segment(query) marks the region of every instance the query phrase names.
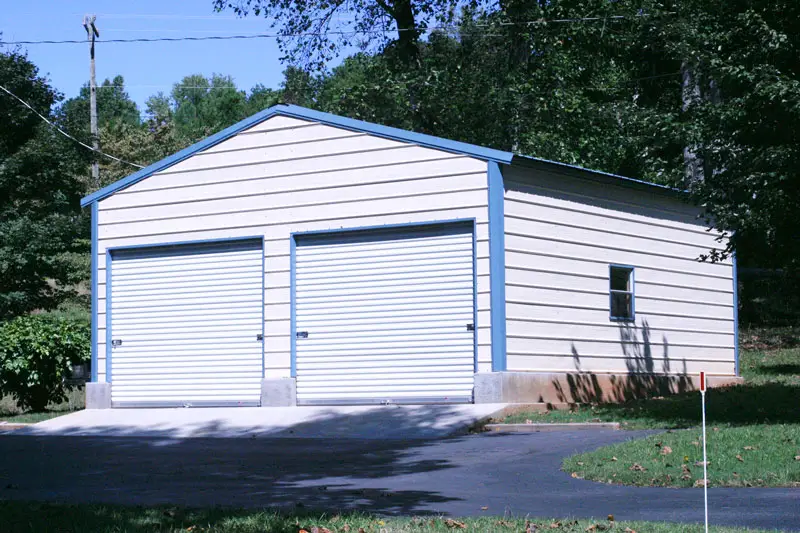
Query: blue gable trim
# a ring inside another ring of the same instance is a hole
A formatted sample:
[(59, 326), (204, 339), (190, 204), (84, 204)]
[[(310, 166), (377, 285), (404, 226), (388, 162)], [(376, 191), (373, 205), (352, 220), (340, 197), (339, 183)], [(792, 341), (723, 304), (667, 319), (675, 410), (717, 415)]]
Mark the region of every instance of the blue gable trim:
[(510, 163), (513, 157), (512, 153), (478, 146), (366, 122), (317, 111), (294, 105), (279, 104), (256, 114), (143, 169), (101, 189), (81, 199), (81, 207), (103, 199), (150, 176), (228, 139), (242, 131), (275, 116), (284, 116), (318, 122), (323, 124), (359, 132), (363, 132), (390, 139), (454, 153), (467, 155), (486, 160)]
[(490, 284), (491, 348), (492, 358), (492, 372), (498, 372), (505, 371), (507, 367), (507, 359), (505, 273), (504, 213), (504, 181), (499, 165), (491, 160), (488, 164), (488, 206), (489, 228)]
[(90, 260), (91, 264), (91, 382), (98, 382), (98, 344), (99, 340), (98, 335), (99, 300), (98, 289), (99, 278), (98, 269), (98, 205), (95, 201), (91, 208), (91, 256)]

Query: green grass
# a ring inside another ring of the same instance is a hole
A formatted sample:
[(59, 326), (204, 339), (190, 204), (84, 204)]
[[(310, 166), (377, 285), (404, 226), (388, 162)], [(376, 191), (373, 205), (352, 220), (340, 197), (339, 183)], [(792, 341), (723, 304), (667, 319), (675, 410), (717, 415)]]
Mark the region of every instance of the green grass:
[[(728, 388), (708, 390), (707, 396), (708, 446), (708, 477), (710, 486), (800, 486), (800, 348), (743, 351), (740, 363), (745, 384)], [(659, 434), (647, 438), (605, 447), (593, 452), (572, 456), (564, 461), (563, 469), (576, 477), (603, 482), (645, 486), (691, 487), (702, 480), (702, 440), (700, 434), (700, 395), (694, 392), (661, 399), (646, 400), (617, 406), (607, 405), (583, 407), (572, 413), (549, 413), (540, 417), (549, 420), (618, 420), (630, 428), (691, 428)]]
[[(703, 482), (701, 429), (693, 428), (654, 435), (647, 438), (604, 447), (596, 451), (570, 457), (565, 460), (562, 468), (576, 477), (609, 483), (645, 486), (691, 487)], [(749, 487), (754, 486), (779, 486), (800, 487), (800, 425), (777, 424), (719, 428), (713, 426), (708, 428), (708, 474), (709, 486)]]
[[(800, 424), (800, 410), (798, 406), (800, 395), (800, 347), (791, 349), (742, 351), (740, 357), (740, 370), (745, 383), (741, 385), (710, 390), (707, 394), (709, 423), (730, 426), (775, 423)], [(544, 413), (522, 412), (508, 416), (502, 421), (508, 423), (523, 423), (529, 420), (536, 423), (549, 422), (620, 422), (625, 429), (682, 428), (692, 427), (700, 424), (699, 393), (689, 392), (661, 398), (633, 401), (621, 404), (582, 405), (572, 410), (555, 410)]]
[[(303, 530), (310, 533), (340, 533), (447, 532), (458, 531), (507, 532), (534, 531), (570, 532), (603, 531), (662, 533), (696, 533), (700, 527), (696, 524), (684, 524), (645, 522), (612, 522), (607, 519), (587, 520), (485, 517), (473, 518), (423, 517), (409, 518), (391, 518), (365, 514), (352, 513), (342, 514), (288, 513), (282, 514), (269, 511), (250, 511), (219, 508), (191, 509), (168, 507), (128, 507), (93, 505), (71, 506), (7, 501), (0, 503), (0, 520), (3, 532), (16, 533), (26, 532), (37, 533), (60, 532), (129, 533), (163, 532), (179, 533), (298, 533)], [(718, 533), (757, 531), (749, 529), (712, 527), (711, 531)]]
[(67, 399), (63, 402), (49, 405), (46, 411), (42, 412), (25, 412), (20, 410), (13, 398), (10, 396), (4, 396), (0, 398), (0, 421), (4, 421), (12, 423), (35, 423), (50, 419), (83, 409), (85, 405), (84, 388), (79, 387), (70, 391), (67, 395)]

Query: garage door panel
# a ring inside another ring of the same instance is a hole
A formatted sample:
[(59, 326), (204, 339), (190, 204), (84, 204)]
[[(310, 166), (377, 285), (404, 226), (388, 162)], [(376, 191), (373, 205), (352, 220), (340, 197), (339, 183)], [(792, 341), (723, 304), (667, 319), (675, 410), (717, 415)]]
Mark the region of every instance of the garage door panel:
[(158, 249), (112, 252), (110, 275), (111, 308), (110, 337), (118, 343), (111, 348), (112, 403), (116, 406), (166, 404), (183, 405), (199, 402), (205, 405), (257, 405), (260, 400), (261, 379), (263, 372), (263, 342), (256, 337), (263, 331), (263, 247), (260, 241), (181, 246)]
[(471, 228), (437, 228), (428, 231), (419, 231), (411, 238), (399, 233), (367, 233), (332, 243), (317, 239), (297, 242), (295, 262), (295, 326), (299, 336), (296, 340), (297, 393), (299, 403), (370, 403), (395, 400), (407, 402), (471, 401), (474, 374), (474, 300), (473, 239)]

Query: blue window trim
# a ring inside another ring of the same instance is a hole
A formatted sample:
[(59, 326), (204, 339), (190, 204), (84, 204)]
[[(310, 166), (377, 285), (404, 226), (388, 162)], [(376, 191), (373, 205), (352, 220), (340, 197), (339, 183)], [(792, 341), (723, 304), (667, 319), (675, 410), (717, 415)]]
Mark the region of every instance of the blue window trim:
[[(255, 235), (254, 236), (181, 241), (112, 247), (106, 249), (106, 296), (105, 300), (106, 318), (105, 347), (106, 363), (106, 382), (112, 383), (112, 348), (111, 344), (112, 338), (112, 279), (113, 255), (116, 253), (142, 249), (156, 251), (167, 248), (197, 245), (234, 243), (249, 241), (259, 241), (261, 245), (262, 268), (261, 275), (262, 285), (261, 296), (262, 336), (265, 332), (265, 272), (264, 268), (265, 264), (264, 235)], [(261, 368), (262, 380), (265, 374), (265, 351), (266, 337), (262, 342), (262, 363)], [(97, 323), (98, 317), (94, 310), (98, 307), (94, 305), (92, 315), (93, 323)], [(97, 297), (96, 287), (93, 283), (93, 303)], [(96, 209), (96, 201), (92, 208), (94, 213)], [(93, 364), (93, 374), (95, 366)], [(93, 376), (93, 381), (97, 379)]]
[(99, 300), (98, 287), (99, 283), (98, 260), (98, 205), (96, 202), (91, 205), (91, 256), (90, 260), (91, 264), (91, 381), (95, 383), (98, 381), (98, 348), (99, 338), (98, 334)]
[(503, 177), (500, 167), (496, 162), (489, 162), (487, 171), (488, 189), (489, 245), (490, 267), (490, 292), (491, 340), (492, 372), (501, 372), (507, 370), (506, 302), (505, 285), (505, 253), (504, 230), (504, 199), (505, 189)]
[(734, 251), (732, 254), (732, 267), (733, 289), (733, 300), (734, 322), (734, 345), (735, 367), (735, 375), (740, 376), (739, 353), (739, 330), (738, 307), (738, 275), (737, 258)]
[(406, 229), (421, 231), (441, 228), (446, 229), (462, 227), (470, 227), (473, 235), (473, 309), (474, 329), (473, 354), (474, 368), (478, 366), (477, 336), (478, 332), (477, 315), (477, 275), (475, 267), (477, 254), (476, 239), (476, 229), (477, 221), (473, 218), (456, 219), (403, 223), (322, 230), (315, 230), (304, 232), (294, 232), (290, 234), (290, 326), (291, 330), (290, 347), (290, 361), (291, 377), (296, 378), (296, 250), (298, 238), (305, 244), (329, 242), (334, 241), (338, 235), (349, 239), (356, 234), (363, 233), (367, 236), (383, 231), (395, 231), (399, 233)]
[[(609, 320), (616, 322), (635, 322), (635, 315), (636, 317), (635, 306), (636, 299), (635, 292), (635, 267), (631, 265), (617, 264), (609, 264)], [(614, 268), (626, 269), (630, 271), (631, 289), (631, 317), (616, 317), (611, 314), (612, 308), (612, 294), (610, 286), (611, 278), (611, 270)]]
[(152, 175), (182, 161), (203, 150), (207, 149), (228, 139), (242, 131), (275, 116), (284, 116), (318, 122), (323, 124), (363, 133), (368, 133), (381, 137), (463, 155), (467, 155), (485, 160), (495, 160), (510, 164), (513, 157), (512, 153), (479, 146), (366, 122), (317, 111), (294, 105), (280, 104), (260, 112), (147, 167), (85, 197), (81, 201), (82, 207), (103, 199)]

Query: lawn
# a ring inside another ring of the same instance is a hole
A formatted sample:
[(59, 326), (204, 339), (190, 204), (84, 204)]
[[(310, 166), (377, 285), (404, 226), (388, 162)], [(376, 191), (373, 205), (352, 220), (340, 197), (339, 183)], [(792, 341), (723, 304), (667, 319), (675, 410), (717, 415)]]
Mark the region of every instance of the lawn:
[[(708, 477), (710, 486), (777, 486), (800, 487), (800, 359), (800, 348), (742, 350), (741, 371), (746, 383), (739, 386), (711, 390), (707, 393), (708, 409)], [(563, 469), (575, 477), (603, 482), (645, 486), (689, 487), (702, 485), (702, 448), (699, 394), (695, 392), (667, 398), (642, 401), (617, 406), (605, 405), (578, 408), (574, 413), (554, 412), (539, 416), (548, 420), (618, 420), (630, 428), (692, 428), (671, 431), (573, 456), (564, 461)]]
[(12, 423), (34, 423), (39, 422), (60, 416), (79, 410), (83, 409), (85, 404), (84, 387), (79, 387), (67, 393), (67, 398), (64, 402), (49, 405), (46, 411), (42, 412), (25, 412), (20, 410), (13, 398), (9, 396), (0, 397), (0, 421), (4, 421)]
[[(53, 532), (136, 533), (162, 532), (179, 533), (302, 533), (364, 533), (476, 531), (483, 532), (523, 532), (527, 531), (578, 532), (607, 531), (661, 533), (696, 533), (699, 525), (649, 522), (613, 522), (604, 517), (598, 520), (587, 520), (486, 517), (473, 518), (423, 517), (389, 518), (366, 514), (319, 514), (308, 512), (297, 514), (212, 508), (195, 510), (170, 507), (128, 507), (93, 505), (72, 506), (19, 502), (0, 502), (0, 520), (3, 532), (16, 533), (20, 532), (43, 533)], [(729, 533), (755, 531), (750, 529), (713, 527), (709, 530), (718, 533)]]

